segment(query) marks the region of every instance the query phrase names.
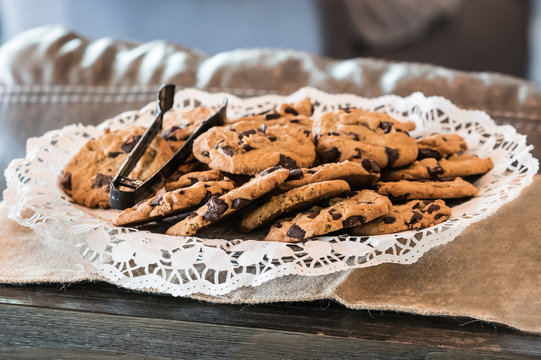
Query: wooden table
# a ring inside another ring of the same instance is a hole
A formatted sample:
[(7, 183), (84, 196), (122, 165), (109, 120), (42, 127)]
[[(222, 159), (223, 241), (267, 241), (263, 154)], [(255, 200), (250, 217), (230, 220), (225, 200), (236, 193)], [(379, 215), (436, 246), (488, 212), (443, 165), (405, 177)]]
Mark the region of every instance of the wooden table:
[[(502, 325), (491, 324), (466, 318), (434, 317), (417, 316), (391, 312), (372, 312), (347, 309), (330, 301), (272, 304), (243, 306), (212, 304), (186, 299), (136, 293), (101, 283), (68, 285), (0, 286), (0, 358), (85, 358), (89, 359), (118, 358), (221, 358), (277, 359), (326, 358), (346, 359), (369, 358), (470, 358), (517, 359), (541, 356), (541, 337), (521, 332)], [(76, 105), (69, 103), (11, 103), (1, 108), (5, 118), (15, 128), (24, 126), (18, 119), (40, 118), (42, 124), (58, 123), (55, 127), (70, 124), (76, 119), (84, 123), (96, 122), (125, 110), (140, 108), (146, 101), (104, 104), (89, 102)], [(511, 123), (535, 145), (534, 156), (541, 157), (541, 127), (536, 120), (495, 117), (497, 123)], [(18, 143), (23, 143), (29, 133), (18, 131)], [(45, 129), (35, 128), (36, 135), (42, 133)]]
[(65, 286), (58, 285), (0, 286), (0, 358), (43, 358), (47, 359), (70, 358), (102, 359), (107, 358), (152, 359), (156, 358), (217, 359), (250, 358), (294, 359), (421, 358), (473, 358), (516, 359), (541, 357), (541, 336), (521, 332), (505, 326), (463, 318), (417, 316), (392, 312), (350, 310), (332, 301), (254, 305), (235, 305), (213, 304), (187, 299), (137, 293), (101, 283), (84, 283)]

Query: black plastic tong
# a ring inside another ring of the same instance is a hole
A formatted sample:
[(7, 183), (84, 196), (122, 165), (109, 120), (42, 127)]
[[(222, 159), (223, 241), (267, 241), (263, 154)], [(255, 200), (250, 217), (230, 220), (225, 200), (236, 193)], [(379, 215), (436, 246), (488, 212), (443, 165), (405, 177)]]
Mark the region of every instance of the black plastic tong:
[[(181, 165), (188, 159), (192, 152), (193, 141), (200, 135), (212, 127), (224, 124), (226, 118), (227, 98), (224, 98), (223, 106), (213, 115), (201, 124), (187, 140), (184, 144), (161, 169), (144, 182), (143, 181), (131, 179), (127, 177), (136, 165), (152, 141), (162, 129), (164, 114), (172, 108), (174, 101), (175, 85), (171, 84), (165, 84), (160, 89), (158, 93), (158, 114), (155, 120), (147, 130), (132, 150), (116, 175), (110, 183), (109, 202), (110, 206), (115, 209), (126, 209), (147, 198), (154, 194), (177, 169)], [(121, 186), (131, 190), (120, 190)]]

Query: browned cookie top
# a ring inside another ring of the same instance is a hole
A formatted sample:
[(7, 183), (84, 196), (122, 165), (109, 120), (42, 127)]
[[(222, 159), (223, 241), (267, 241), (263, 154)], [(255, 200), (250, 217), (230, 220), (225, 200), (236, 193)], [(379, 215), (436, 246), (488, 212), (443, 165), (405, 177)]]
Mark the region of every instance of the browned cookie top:
[(235, 174), (242, 174), (253, 175), (267, 168), (277, 165), (290, 169), (311, 166), (315, 159), (315, 148), (309, 133), (304, 132), (301, 127), (294, 125), (285, 125), (272, 121), (268, 122), (257, 120), (246, 120), (219, 127), (214, 127), (195, 140), (193, 150), (194, 156), (200, 161), (207, 164), (211, 168)]
[(264, 171), (258, 176), (241, 186), (221, 196), (212, 196), (205, 205), (193, 212), (186, 218), (168, 229), (166, 233), (170, 235), (185, 236), (190, 236), (195, 234), (200, 230), (212, 224), (220, 221), (223, 217), (242, 209), (258, 198), (269, 192), (285, 181), (289, 174), (289, 170), (278, 167), (273, 167)]
[(166, 182), (164, 186), (166, 191), (170, 191), (181, 188), (189, 186), (201, 181), (214, 181), (222, 179), (222, 174), (220, 170), (207, 170), (205, 171), (197, 171), (191, 172), (181, 175), (177, 178), (171, 178)]
[(427, 158), (422, 160), (418, 160), (406, 167), (401, 169), (392, 169), (382, 174), (382, 179), (391, 181), (404, 179), (409, 180), (435, 178), (447, 178), (462, 177), (483, 174), (489, 171), (493, 168), (493, 163), (490, 158), (482, 159), (474, 155), (465, 154), (461, 155), (452, 154), (446, 159), (438, 160), (434, 158)]
[(457, 134), (434, 134), (417, 140), (418, 148), (419, 146), (418, 160), (426, 158), (433, 158), (440, 159), (452, 154), (459, 154), (467, 150), (468, 148), (467, 144), (461, 136)]
[(298, 242), (316, 236), (322, 235), (345, 228), (349, 228), (363, 224), (389, 212), (392, 207), (391, 203), (387, 197), (378, 194), (370, 189), (357, 192), (351, 192), (350, 197), (331, 199), (330, 206), (323, 208), (317, 206), (304, 213), (299, 214), (290, 220), (279, 220), (273, 225), (265, 239), (269, 241), (292, 242)]
[[(124, 130), (112, 132), (108, 130), (98, 138), (89, 140), (74, 156), (66, 166), (60, 180), (60, 184), (69, 195), (79, 204), (89, 207), (100, 207), (105, 208), (109, 206), (109, 185), (115, 175), (128, 156), (130, 152), (144, 133), (146, 128), (133, 126)], [(146, 180), (164, 165), (173, 154), (167, 142), (160, 137), (156, 137), (129, 175), (131, 179)]]
[(415, 140), (407, 133), (415, 128), (415, 124), (411, 122), (402, 123), (382, 112), (370, 112), (359, 109), (348, 109), (325, 113), (314, 121), (312, 132), (317, 140), (317, 152), (321, 162), (338, 162), (348, 160), (354, 160), (367, 158), (372, 159), (381, 167), (399, 167), (410, 163), (417, 158), (418, 148)]
[(415, 230), (433, 226), (446, 220), (450, 217), (452, 210), (446, 206), (444, 200), (415, 200), (403, 205), (395, 205), (389, 214), (364, 225), (353, 228), (352, 233), (356, 235), (376, 235), (394, 233), (409, 230)]

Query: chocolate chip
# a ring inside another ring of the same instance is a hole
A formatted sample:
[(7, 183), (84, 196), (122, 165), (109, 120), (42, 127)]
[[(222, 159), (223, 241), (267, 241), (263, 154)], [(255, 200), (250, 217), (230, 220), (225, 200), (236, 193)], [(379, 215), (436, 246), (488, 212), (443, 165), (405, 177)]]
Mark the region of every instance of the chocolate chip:
[(427, 167), (427, 172), (428, 172), (430, 177), (437, 177), (443, 175), (445, 171), (444, 170), (439, 163), (434, 167), (433, 168)]
[(247, 130), (240, 133), (239, 136), (241, 138), (245, 136), (248, 137), (251, 135), (256, 134), (256, 130), (252, 129), (248, 130)]
[(393, 126), (393, 123), (385, 121), (381, 121), (379, 127), (383, 130), (384, 134), (386, 134), (390, 132)]
[(370, 159), (363, 159), (361, 162), (362, 165), (365, 170), (371, 173), (379, 173), (380, 171), (380, 169), (376, 162)]
[(238, 198), (233, 201), (232, 206), (233, 209), (241, 209), (245, 207), (251, 203), (251, 201), (247, 199), (239, 198)]
[(357, 216), (351, 216), (343, 221), (342, 224), (344, 228), (345, 228), (362, 225), (365, 221), (365, 217), (361, 215)]
[(414, 224), (420, 221), (423, 217), (424, 216), (420, 213), (416, 211), (412, 211), (413, 214), (409, 222), (406, 223), (409, 229), (412, 229)]
[(279, 167), (281, 166), (276, 166), (278, 165), (274, 166), (265, 170), (263, 170), (260, 174), (260, 176), (265, 176), (281, 168)]
[(182, 140), (173, 134), (174, 131), (182, 129), (178, 126), (172, 126), (171, 128), (164, 132), (165, 133), (161, 136), (165, 139), (168, 140)]
[(202, 154), (204, 157), (209, 157), (209, 152), (207, 151), (203, 151)]
[(303, 130), (303, 133), (307, 136), (309, 137), (311, 133), (310, 130)]
[(392, 224), (396, 222), (396, 218), (392, 216), (386, 216), (381, 219), (384, 224)]
[(205, 196), (202, 201), (202, 203), (206, 203), (210, 200), (212, 196), (217, 195), (209, 191), (206, 191)]
[(188, 216), (186, 217), (190, 219), (191, 219), (197, 216), (198, 214), (195, 212), (190, 212)]
[(311, 104), (310, 110), (310, 114), (311, 116), (314, 112), (314, 106), (315, 105)]
[(420, 203), (422, 202), (418, 201), (413, 207), (412, 205), (412, 209), (419, 209), (420, 207)]
[(318, 214), (319, 216), (320, 210), (321, 209), (312, 209), (303, 214), (307, 215), (308, 218), (313, 218), (317, 217)]
[(215, 144), (214, 149), (218, 149), (220, 144), (224, 142), (225, 140), (223, 139), (221, 139)]
[(425, 206), (430, 204), (434, 203), (435, 200), (423, 200), (422, 202)]
[(287, 179), (286, 180), (286, 181), (297, 180), (301, 179), (303, 177), (303, 173), (301, 169), (295, 169), (291, 170)]
[(336, 148), (338, 147), (334, 147), (332, 148), (327, 150), (323, 150), (319, 152), (320, 157), (323, 163), (337, 162), (338, 161), (341, 155), (340, 151)]
[(289, 229), (287, 232), (287, 236), (288, 236), (295, 239), (302, 240), (303, 240), (306, 234), (306, 232), (296, 224), (293, 224)]
[(266, 133), (267, 127), (265, 124), (261, 124), (260, 130), (262, 131), (260, 132)]
[(121, 149), (125, 152), (128, 153), (132, 151), (132, 150), (141, 138), (143, 136), (138, 135), (136, 136), (132, 136), (131, 138), (121, 145)]
[(351, 132), (346, 133), (351, 136), (354, 141), (359, 141), (360, 139), (359, 135), (357, 133)]
[(298, 168), (298, 166), (295, 160), (288, 156), (281, 154), (280, 155), (280, 159), (277, 165), (289, 169), (294, 169)]
[(101, 174), (97, 174), (95, 178), (94, 185), (95, 188), (100, 188), (104, 186), (108, 186), (111, 182), (112, 181), (112, 177), (108, 175)]
[(340, 134), (336, 132), (330, 132), (326, 135), (331, 136), (340, 136)]
[(160, 205), (163, 199), (163, 198), (164, 197), (160, 196), (151, 201), (150, 206), (154, 207)]
[(390, 147), (385, 147), (385, 152), (387, 156), (388, 162), (387, 161), (387, 166), (391, 166), (398, 160), (399, 156), (399, 154), (397, 150), (389, 148)]
[(332, 213), (331, 215), (333, 220), (337, 220), (341, 218), (342, 216), (342, 214), (338, 213)]
[(119, 155), (123, 153), (121, 152), (109, 152), (108, 155), (109, 158), (115, 158)]
[(296, 116), (298, 115), (298, 113), (293, 107), (287, 106), (284, 109), (284, 113), (292, 114)]
[(228, 156), (233, 156), (234, 152), (232, 148), (230, 146), (226, 145), (225, 145), (221, 147), (222, 152)]
[(291, 122), (289, 123), (299, 123), (299, 119), (293, 119), (289, 121)]
[(274, 142), (278, 139), (274, 136), (269, 136), (268, 139), (272, 142)]
[(199, 181), (197, 178), (192, 177), (188, 177), (189, 181), (190, 179), (191, 185), (192, 185)]
[(185, 193), (183, 189), (179, 189), (177, 192), (178, 194), (183, 195)]
[(444, 214), (440, 213), (439, 213), (435, 215), (434, 218), (436, 220), (440, 219), (440, 218), (445, 216)]
[(427, 214), (431, 214), (431, 213), (440, 209), (440, 206), (436, 204), (431, 204), (426, 211), (427, 212), (429, 213)]
[(279, 113), (275, 112), (271, 113), (269, 113), (265, 115), (265, 120), (272, 120), (280, 118), (282, 116)]
[(207, 220), (211, 222), (217, 222), (220, 218), (226, 211), (228, 207), (227, 203), (218, 197), (214, 195), (210, 199), (206, 204), (208, 211), (202, 216)]
[(255, 148), (251, 146), (248, 144), (247, 144), (243, 146), (243, 149), (247, 152), (248, 152), (255, 149)]
[(418, 155), (417, 159), (420, 160), (427, 158), (435, 158), (438, 160), (439, 160), (443, 157), (442, 156), (437, 150), (435, 150), (428, 148), (419, 148)]
[(60, 179), (60, 183), (62, 187), (66, 189), (71, 191), (72, 189), (71, 179), (72, 175), (70, 172), (65, 172)]

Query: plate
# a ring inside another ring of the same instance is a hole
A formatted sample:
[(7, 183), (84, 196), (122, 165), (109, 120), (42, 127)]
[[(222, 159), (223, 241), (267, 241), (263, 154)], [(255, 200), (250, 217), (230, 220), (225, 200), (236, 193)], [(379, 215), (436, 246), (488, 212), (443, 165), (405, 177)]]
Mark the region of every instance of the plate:
[(447, 221), (427, 229), (375, 236), (331, 236), (315, 238), (302, 243), (292, 244), (260, 241), (262, 234), (242, 235), (227, 226), (216, 227), (196, 237), (175, 237), (113, 226), (106, 221), (115, 211), (89, 210), (72, 203), (57, 184), (58, 177), (65, 165), (89, 138), (99, 136), (105, 128), (119, 129), (134, 124), (147, 126), (153, 121), (156, 104), (152, 103), (140, 110), (123, 113), (96, 126), (71, 125), (28, 140), (26, 158), (13, 160), (6, 172), (8, 186), (3, 198), (13, 204), (8, 216), (23, 225), (34, 229), (42, 241), (61, 246), (76, 246), (83, 259), (94, 266), (109, 281), (123, 287), (182, 296), (198, 293), (213, 295), (225, 294), (242, 286), (256, 286), (285, 275), (314, 276), (385, 263), (411, 264), (433, 247), (452, 241), (468, 226), (489, 216), (504, 204), (514, 199), (531, 182), (539, 167), (524, 136), (508, 125), (498, 126), (485, 112), (460, 109), (442, 97), (426, 97), (419, 92), (406, 97), (390, 96), (368, 99), (349, 94), (328, 94), (312, 88), (303, 88), (288, 96), (273, 95), (244, 99), (222, 93), (208, 93), (194, 89), (185, 89), (176, 93), (174, 109), (186, 110), (202, 105), (219, 106), (226, 95), (229, 99), (228, 115), (233, 118), (274, 108), (278, 104), (297, 101), (308, 96), (314, 105), (314, 116), (343, 107), (358, 107), (368, 110), (386, 112), (397, 119), (414, 121), (418, 128), (410, 135), (415, 136), (433, 133), (457, 133), (464, 137), (470, 148), (469, 152), (482, 157), (492, 157), (495, 167), (475, 182), (480, 195), (453, 207), (453, 216)]

